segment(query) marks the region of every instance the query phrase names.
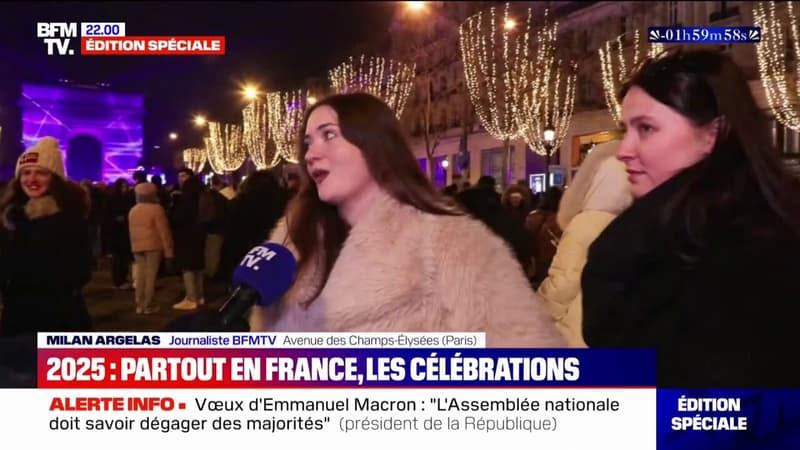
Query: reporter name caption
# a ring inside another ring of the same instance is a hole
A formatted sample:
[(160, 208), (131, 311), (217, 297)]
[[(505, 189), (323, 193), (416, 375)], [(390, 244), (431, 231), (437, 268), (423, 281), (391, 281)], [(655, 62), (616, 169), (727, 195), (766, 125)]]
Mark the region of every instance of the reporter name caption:
[[(233, 335), (209, 334), (210, 346), (158, 347), (174, 338), (186, 339), (188, 334), (148, 334), (159, 346), (128, 348), (96, 343), (97, 333), (90, 343), (47, 344), (47, 336), (40, 335), (39, 368), (35, 423), (27, 435), (48, 435), (61, 441), (97, 439), (112, 431), (115, 436), (131, 433), (135, 446), (168, 438), (229, 445), (231, 439), (251, 439), (256, 435), (268, 435), (271, 443), (311, 444), (322, 439), (331, 443), (365, 446), (379, 438), (383, 446), (430, 445), (434, 440), (470, 448), (497, 444), (497, 439), (546, 445), (582, 445), (606, 442), (607, 448), (655, 448), (655, 359), (652, 351), (487, 349), (470, 346), (443, 348), (283, 348), (267, 346), (242, 348), (230, 343), (222, 347), (218, 338)], [(292, 337), (348, 338), (352, 333), (318, 336), (303, 333)], [(439, 337), (440, 344), (447, 335), (426, 334), (430, 338)], [(461, 339), (471, 335), (450, 335)]]
[(400, 348), (426, 347), (447, 348), (485, 348), (485, 333), (425, 333), (421, 332), (399, 333), (202, 333), (198, 332), (168, 333), (134, 333), (112, 332), (106, 333), (39, 333), (37, 339), (38, 349), (55, 348), (258, 348), (379, 348), (383, 347)]

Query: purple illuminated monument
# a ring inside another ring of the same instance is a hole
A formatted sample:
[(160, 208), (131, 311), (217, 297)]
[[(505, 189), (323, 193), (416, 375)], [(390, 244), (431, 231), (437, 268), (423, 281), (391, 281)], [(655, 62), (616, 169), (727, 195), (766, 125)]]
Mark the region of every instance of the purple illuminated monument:
[(142, 155), (143, 141), (143, 99), (141, 95), (116, 93), (88, 88), (47, 86), (23, 84), (20, 106), (22, 110), (23, 128), (23, 143), (27, 149), (43, 136), (53, 136), (61, 142), (68, 178), (78, 181), (84, 179), (111, 182), (121, 177), (130, 178), (135, 170)]

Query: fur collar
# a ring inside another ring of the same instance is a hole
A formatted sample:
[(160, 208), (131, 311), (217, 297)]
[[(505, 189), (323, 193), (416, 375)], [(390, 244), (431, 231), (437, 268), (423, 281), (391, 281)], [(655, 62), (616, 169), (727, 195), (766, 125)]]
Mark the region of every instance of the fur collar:
[(25, 216), (32, 221), (40, 218), (57, 214), (61, 210), (53, 197), (48, 195), (35, 199), (29, 199), (24, 208)]
[(57, 214), (60, 210), (60, 208), (52, 196), (47, 195), (36, 199), (29, 199), (27, 203), (23, 206), (19, 206), (9, 205), (2, 213), (2, 225), (7, 230), (14, 230), (16, 222), (24, 219), (33, 220)]

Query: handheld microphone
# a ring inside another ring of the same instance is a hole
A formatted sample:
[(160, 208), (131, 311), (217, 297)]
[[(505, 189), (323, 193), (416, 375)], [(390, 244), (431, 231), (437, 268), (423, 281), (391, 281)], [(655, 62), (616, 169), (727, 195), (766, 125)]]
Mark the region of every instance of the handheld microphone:
[(260, 306), (268, 306), (280, 300), (290, 288), (294, 280), (297, 270), (297, 262), (292, 253), (284, 246), (274, 243), (266, 243), (255, 247), (248, 252), (233, 273), (232, 283), (234, 290), (226, 301), (218, 311), (221, 323), (226, 326), (242, 316), (247, 309), (256, 304)]
[(249, 326), (243, 315), (252, 305), (268, 306), (277, 302), (288, 292), (294, 280), (297, 270), (297, 261), (291, 252), (284, 246), (271, 242), (256, 246), (247, 253), (235, 270), (232, 279), (233, 291), (218, 311), (204, 311), (176, 319), (166, 327), (164, 331), (249, 331)]

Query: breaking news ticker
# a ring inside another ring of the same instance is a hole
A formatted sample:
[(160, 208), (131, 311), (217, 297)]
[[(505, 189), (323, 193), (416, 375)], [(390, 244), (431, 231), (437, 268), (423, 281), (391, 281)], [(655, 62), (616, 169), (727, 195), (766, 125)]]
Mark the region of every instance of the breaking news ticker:
[(273, 445), (309, 446), (323, 439), (331, 445), (364, 447), (378, 439), (382, 447), (398, 448), (449, 443), (464, 448), (482, 448), (504, 442), (534, 445), (538, 448), (574, 448), (657, 449), (718, 448), (715, 443), (780, 437), (797, 439), (800, 391), (661, 389), (655, 383), (655, 351), (649, 350), (580, 349), (485, 349), (485, 336), (481, 333), (40, 333), (38, 337), (37, 390), (13, 389), (4, 391), (0, 419), (10, 434), (23, 436), (33, 444), (57, 441), (69, 447), (80, 445), (90, 448), (106, 445), (109, 435), (120, 441), (119, 448), (176, 444), (228, 445), (264, 437)]

